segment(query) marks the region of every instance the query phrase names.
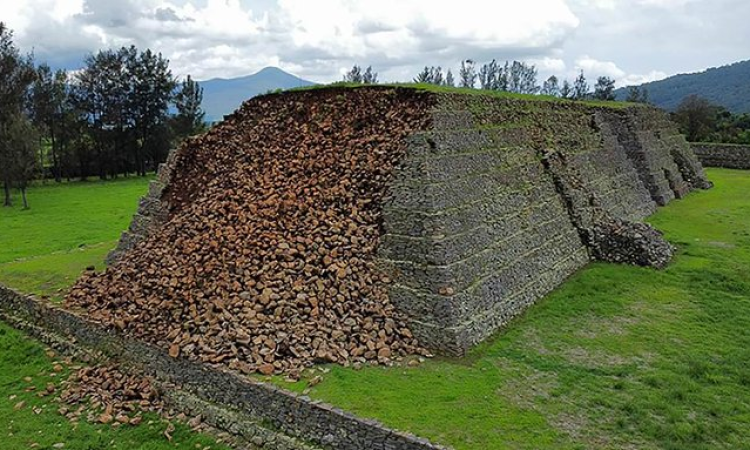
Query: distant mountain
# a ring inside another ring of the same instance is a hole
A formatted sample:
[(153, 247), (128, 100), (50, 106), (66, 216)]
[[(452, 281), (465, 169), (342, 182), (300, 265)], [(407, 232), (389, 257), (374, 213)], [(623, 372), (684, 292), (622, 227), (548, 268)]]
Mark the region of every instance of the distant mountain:
[(297, 77), (275, 67), (267, 67), (252, 75), (231, 79), (213, 79), (199, 82), (204, 90), (204, 94), (202, 106), (206, 114), (206, 121), (211, 122), (222, 120), (223, 116), (234, 111), (246, 100), (257, 95), (265, 93), (272, 90), (308, 86), (316, 84)]
[[(641, 86), (648, 90), (649, 98), (655, 105), (671, 111), (675, 109), (685, 97), (695, 94), (707, 99), (713, 103), (723, 106), (733, 113), (750, 113), (750, 60), (716, 68), (711, 68), (699, 73), (675, 75), (660, 81), (647, 83)], [(624, 99), (627, 94), (627, 88), (623, 88), (616, 91), (619, 99)]]

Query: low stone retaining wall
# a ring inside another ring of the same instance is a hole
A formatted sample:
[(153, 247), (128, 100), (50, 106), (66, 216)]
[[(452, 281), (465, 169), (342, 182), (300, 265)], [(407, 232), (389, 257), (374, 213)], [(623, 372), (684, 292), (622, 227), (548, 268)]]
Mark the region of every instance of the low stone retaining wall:
[(703, 143), (690, 143), (694, 152), (704, 166), (747, 170), (750, 169), (750, 146), (746, 145), (723, 144)]
[[(79, 348), (101, 353), (106, 357), (125, 363), (162, 382), (172, 384), (181, 389), (181, 394), (167, 395), (174, 403), (195, 412), (206, 411), (205, 417), (216, 417), (214, 426), (242, 436), (257, 445), (276, 450), (317, 448), (351, 450), (444, 450), (448, 449), (412, 435), (387, 428), (378, 422), (360, 418), (334, 407), (252, 379), (226, 369), (211, 367), (181, 358), (171, 358), (166, 351), (107, 330), (82, 316), (40, 299), (0, 286), (0, 317), (17, 328), (24, 329), (48, 343), (57, 342), (56, 348), (64, 351)], [(223, 412), (217, 413), (217, 405)]]

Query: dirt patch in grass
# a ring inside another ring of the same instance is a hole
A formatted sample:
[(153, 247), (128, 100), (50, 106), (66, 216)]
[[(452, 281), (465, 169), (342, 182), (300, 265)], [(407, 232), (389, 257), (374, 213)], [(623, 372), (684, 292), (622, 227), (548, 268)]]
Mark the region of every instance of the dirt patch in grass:
[(503, 373), (510, 375), (497, 390), (497, 394), (512, 404), (525, 409), (535, 409), (539, 407), (539, 403), (542, 403), (552, 397), (553, 391), (559, 387), (559, 381), (555, 372), (544, 372), (513, 364), (509, 361), (505, 359), (499, 359), (496, 363)]
[(631, 326), (639, 323), (639, 318), (635, 315), (618, 315), (613, 317), (589, 316), (582, 319), (578, 329), (574, 332), (576, 336), (588, 339), (595, 339), (603, 337), (622, 336), (628, 333)]

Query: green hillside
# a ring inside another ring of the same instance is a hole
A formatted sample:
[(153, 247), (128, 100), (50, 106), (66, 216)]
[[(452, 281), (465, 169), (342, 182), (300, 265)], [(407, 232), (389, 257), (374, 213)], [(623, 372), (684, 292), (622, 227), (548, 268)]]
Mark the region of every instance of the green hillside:
[[(695, 94), (723, 107), (734, 113), (750, 113), (750, 60), (716, 68), (710, 68), (703, 72), (697, 73), (676, 75), (663, 80), (641, 85), (648, 90), (650, 101), (660, 107), (671, 111), (675, 109), (684, 98), (690, 95)], [(625, 99), (628, 90), (624, 88), (617, 91), (618, 99)]]

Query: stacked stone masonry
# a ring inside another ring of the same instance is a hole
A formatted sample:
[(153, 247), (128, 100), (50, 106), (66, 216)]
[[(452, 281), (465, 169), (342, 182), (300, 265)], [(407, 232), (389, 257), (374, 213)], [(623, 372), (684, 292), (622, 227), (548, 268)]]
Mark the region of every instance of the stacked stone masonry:
[(150, 182), (148, 193), (140, 200), (137, 211), (127, 231), (123, 232), (115, 249), (106, 256), (106, 265), (113, 264), (126, 252), (148, 236), (150, 231), (161, 224), (167, 219), (169, 211), (168, 206), (162, 195), (165, 187), (169, 184), (172, 178), (177, 157), (176, 150), (171, 150), (166, 162), (160, 165), (156, 179)]
[(446, 353), (461, 354), (496, 331), (593, 259), (664, 267), (673, 250), (655, 229), (638, 222), (675, 198), (682, 197), (693, 188), (710, 187), (686, 142), (661, 111), (645, 107), (604, 108), (572, 103), (546, 102), (444, 95), (434, 115), (432, 128), (412, 137), (409, 152), (395, 174), (390, 201), (384, 206), (385, 228), (379, 255), (395, 281), (390, 292), (392, 302), (412, 318), (411, 328), (423, 342)]
[[(388, 196), (382, 207), (383, 226), (378, 254), (379, 266), (390, 275), (389, 297), (395, 306), (410, 318), (410, 326), (422, 343), (437, 351), (459, 355), (496, 331), (593, 259), (663, 267), (671, 258), (672, 248), (656, 230), (638, 222), (662, 206), (696, 188), (710, 187), (691, 148), (662, 111), (644, 106), (603, 107), (573, 102), (512, 99), (479, 95), (431, 94), (432, 116), (429, 127), (408, 137), (408, 152), (392, 175)], [(113, 261), (167, 217), (169, 208), (160, 193), (176, 175), (173, 155), (138, 211), (131, 227), (109, 260)]]
[(704, 166), (746, 170), (750, 169), (750, 146), (744, 145), (701, 143), (692, 143), (691, 146), (695, 154)]
[[(388, 195), (379, 207), (382, 219), (377, 256), (378, 269), (389, 274), (388, 298), (409, 320), (409, 327), (424, 345), (437, 351), (459, 355), (500, 328), (593, 259), (663, 268), (673, 251), (658, 231), (640, 221), (662, 206), (694, 189), (711, 187), (689, 145), (661, 111), (645, 106), (598, 106), (582, 103), (453, 94), (424, 94), (431, 121), (406, 138), (407, 150), (389, 179)], [(46, 330), (78, 346), (104, 352), (109, 357), (125, 362), (171, 386), (170, 400), (193, 413), (200, 413), (220, 427), (279, 449), (333, 448), (340, 449), (436, 449), (442, 447), (254, 380), (234, 371), (170, 356), (166, 350), (129, 337), (76, 311), (68, 311), (0, 287), (0, 318), (45, 336)], [(172, 217), (166, 193), (179, 182), (193, 179), (179, 167), (180, 150), (171, 153), (108, 262), (116, 262)], [(367, 88), (375, 95), (388, 95), (394, 88)]]

